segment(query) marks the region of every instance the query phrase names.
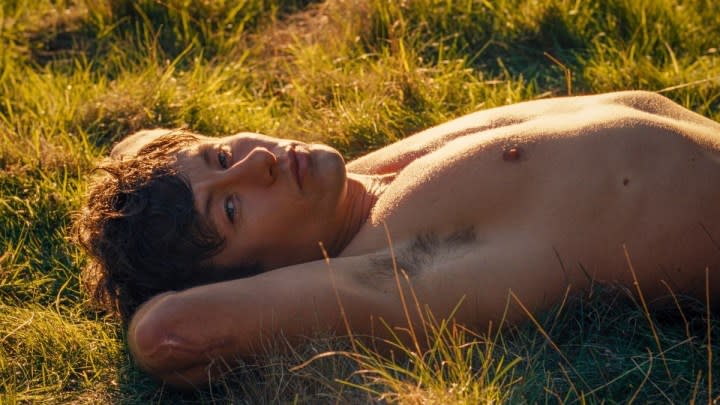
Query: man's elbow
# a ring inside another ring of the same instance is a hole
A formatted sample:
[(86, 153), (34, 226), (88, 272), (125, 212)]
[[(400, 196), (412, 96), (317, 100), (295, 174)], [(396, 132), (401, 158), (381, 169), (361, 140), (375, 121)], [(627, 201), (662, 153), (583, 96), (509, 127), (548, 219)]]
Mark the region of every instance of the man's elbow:
[(175, 292), (168, 292), (155, 297), (143, 305), (132, 318), (128, 331), (128, 343), (131, 354), (140, 368), (157, 378), (177, 388), (186, 389), (200, 388), (208, 383), (207, 367), (210, 362), (195, 350), (184, 343), (175, 331), (177, 324), (176, 313), (173, 309)]

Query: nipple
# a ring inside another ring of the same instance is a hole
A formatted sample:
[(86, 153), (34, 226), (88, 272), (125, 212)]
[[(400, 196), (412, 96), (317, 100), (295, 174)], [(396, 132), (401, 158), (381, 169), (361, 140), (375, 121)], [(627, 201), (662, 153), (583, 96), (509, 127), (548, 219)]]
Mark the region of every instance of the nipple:
[(516, 161), (520, 159), (522, 154), (522, 152), (521, 148), (517, 146), (512, 146), (514, 147), (506, 148), (503, 152), (503, 153), (502, 157), (504, 161)]

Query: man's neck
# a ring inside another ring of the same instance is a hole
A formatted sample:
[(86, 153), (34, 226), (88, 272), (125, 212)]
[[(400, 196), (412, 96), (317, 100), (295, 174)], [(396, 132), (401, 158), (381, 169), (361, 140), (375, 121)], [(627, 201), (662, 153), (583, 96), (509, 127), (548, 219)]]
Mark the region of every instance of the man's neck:
[(373, 207), (384, 191), (386, 187), (394, 178), (394, 174), (390, 175), (361, 175), (352, 173), (348, 173), (346, 197), (347, 204), (345, 210), (342, 214), (339, 230), (332, 246), (329, 246), (328, 253), (331, 257), (338, 256), (352, 240), (367, 220)]

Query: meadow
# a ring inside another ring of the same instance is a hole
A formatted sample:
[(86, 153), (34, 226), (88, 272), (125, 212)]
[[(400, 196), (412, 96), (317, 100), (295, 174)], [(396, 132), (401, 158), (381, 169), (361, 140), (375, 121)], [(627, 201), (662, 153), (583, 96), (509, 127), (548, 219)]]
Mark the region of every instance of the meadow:
[(295, 352), (282, 355), (270, 346), (260, 362), (239, 365), (236, 373), (201, 391), (181, 393), (168, 389), (139, 370), (130, 359), (121, 322), (89, 304), (79, 276), (87, 258), (70, 240), (71, 219), (82, 203), (92, 169), (114, 143), (137, 129), (157, 127), (182, 127), (217, 136), (244, 130), (329, 144), (339, 149), (348, 160), (425, 128), (473, 111), (531, 99), (632, 89), (656, 91), (707, 117), (720, 120), (720, 9), (716, 0), (219, 0), (1, 0), (0, 5), (0, 403), (369, 403), (707, 403), (720, 400), (720, 317), (710, 312), (705, 302), (688, 302), (661, 310), (646, 311), (636, 295), (619, 287), (597, 285), (588, 291), (571, 293), (548, 314), (532, 314), (524, 324), (473, 332), (440, 319), (429, 323), (434, 339), (426, 353), (399, 346), (395, 356), (387, 356), (357, 342), (323, 336), (314, 337)]

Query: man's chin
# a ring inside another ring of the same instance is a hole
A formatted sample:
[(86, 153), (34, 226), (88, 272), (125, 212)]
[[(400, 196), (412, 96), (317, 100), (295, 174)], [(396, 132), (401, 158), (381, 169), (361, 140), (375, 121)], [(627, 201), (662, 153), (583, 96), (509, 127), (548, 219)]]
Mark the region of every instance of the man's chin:
[(324, 184), (331, 187), (334, 182), (336, 186), (340, 185), (345, 182), (346, 174), (345, 162), (341, 154), (335, 149), (329, 146), (321, 144), (310, 144), (313, 174)]
[(327, 153), (328, 157), (333, 157), (340, 160), (341, 164), (344, 166), (345, 163), (343, 158), (339, 151), (332, 147), (328, 145), (324, 144), (319, 144), (315, 143), (309, 145), (309, 148), (315, 153), (326, 155)]

